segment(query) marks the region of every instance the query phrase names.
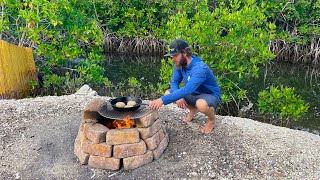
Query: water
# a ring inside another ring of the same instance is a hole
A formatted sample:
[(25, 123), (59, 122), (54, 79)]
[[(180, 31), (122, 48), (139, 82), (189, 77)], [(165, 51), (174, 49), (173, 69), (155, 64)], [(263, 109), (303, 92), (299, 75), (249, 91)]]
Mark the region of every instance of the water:
[(155, 85), (159, 82), (159, 78), (161, 65), (161, 57), (136, 58), (132, 57), (108, 57), (106, 63), (105, 62), (106, 71), (106, 75), (112, 82), (116, 84), (120, 82), (125, 82), (127, 81), (129, 77), (134, 77), (138, 80), (144, 85), (150, 84), (150, 83)]
[[(258, 93), (265, 89), (269, 89), (270, 85), (278, 86), (282, 85), (295, 88), (295, 93), (297, 94), (310, 105), (309, 111), (297, 122), (292, 122), (289, 127), (295, 129), (299, 129), (319, 134), (320, 130), (320, 68), (313, 68), (309, 66), (298, 64), (294, 64), (287, 62), (277, 62), (273, 61), (273, 63), (261, 68), (258, 79), (251, 78), (244, 81), (241, 87), (247, 89), (249, 98), (254, 102), (256, 102), (258, 97)], [(260, 119), (254, 116), (252, 117), (258, 120)], [(257, 109), (256, 105), (254, 108)]]
[[(144, 99), (152, 99), (158, 96), (155, 91), (149, 88), (152, 84), (155, 88), (159, 80), (160, 71), (161, 65), (161, 57), (133, 58), (135, 57), (107, 57), (107, 60), (105, 64), (106, 74), (105, 74), (114, 86), (108, 89), (102, 89), (97, 93), (114, 97), (125, 96), (137, 96)], [(128, 78), (135, 77), (142, 85), (141, 90), (134, 89), (130, 89), (128, 82)]]
[[(261, 68), (260, 74), (258, 79), (252, 78), (244, 80), (240, 86), (248, 90), (248, 97), (254, 104), (257, 100), (259, 92), (271, 86), (272, 84), (276, 86), (282, 84), (286, 86), (292, 87), (296, 88), (295, 93), (299, 94), (310, 106), (309, 112), (304, 115), (298, 122), (294, 122), (290, 124), (290, 128), (299, 129), (319, 134), (320, 130), (320, 77), (320, 69), (316, 69), (300, 64), (293, 64), (285, 62), (273, 62), (273, 63)], [(132, 91), (125, 91), (128, 89), (128, 85), (127, 81), (129, 77), (134, 77), (141, 83), (144, 88), (151, 84), (156, 87), (159, 79), (162, 57), (132, 58), (108, 57), (105, 65), (106, 69), (106, 75), (113, 84), (116, 84), (116, 87), (112, 87), (99, 93), (100, 94), (111, 96), (122, 96), (135, 95), (145, 99), (151, 98), (156, 98), (155, 94), (146, 89), (138, 94)], [(254, 114), (251, 118), (262, 121), (259, 117)], [(252, 108), (257, 109), (256, 104)]]

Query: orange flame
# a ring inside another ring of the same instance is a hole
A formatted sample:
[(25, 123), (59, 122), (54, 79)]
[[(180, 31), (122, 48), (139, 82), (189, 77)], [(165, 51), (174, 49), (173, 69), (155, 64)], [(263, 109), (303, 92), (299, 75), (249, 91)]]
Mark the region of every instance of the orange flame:
[(134, 124), (134, 120), (130, 119), (131, 115), (129, 114), (125, 116), (123, 120), (114, 120), (112, 124), (117, 128), (121, 129), (124, 128), (132, 128)]

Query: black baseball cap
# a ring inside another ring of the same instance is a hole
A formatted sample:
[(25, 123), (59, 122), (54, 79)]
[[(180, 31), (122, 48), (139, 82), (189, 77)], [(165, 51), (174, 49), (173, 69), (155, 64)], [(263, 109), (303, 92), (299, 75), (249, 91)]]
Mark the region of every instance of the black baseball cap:
[(168, 53), (163, 56), (172, 56), (179, 53), (184, 49), (187, 47), (188, 47), (188, 43), (186, 41), (179, 39), (178, 39), (174, 40), (174, 41), (170, 43), (169, 47), (170, 49), (169, 53)]

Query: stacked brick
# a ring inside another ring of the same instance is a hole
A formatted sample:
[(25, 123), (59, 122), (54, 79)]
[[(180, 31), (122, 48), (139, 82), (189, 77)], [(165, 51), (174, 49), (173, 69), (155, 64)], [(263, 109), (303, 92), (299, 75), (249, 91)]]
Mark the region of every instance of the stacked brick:
[(117, 170), (121, 168), (120, 165), (123, 164), (123, 168), (126, 170), (134, 169), (149, 163), (160, 158), (167, 146), (169, 141), (165, 128), (161, 123), (157, 111), (153, 111), (144, 117), (135, 120), (135, 128), (123, 129), (109, 129), (103, 125), (97, 122), (98, 115), (97, 111), (98, 109), (104, 101), (100, 99), (95, 99), (88, 104), (84, 110), (83, 117), (75, 143), (74, 152), (78, 158), (81, 164), (87, 164), (92, 167), (102, 169)]

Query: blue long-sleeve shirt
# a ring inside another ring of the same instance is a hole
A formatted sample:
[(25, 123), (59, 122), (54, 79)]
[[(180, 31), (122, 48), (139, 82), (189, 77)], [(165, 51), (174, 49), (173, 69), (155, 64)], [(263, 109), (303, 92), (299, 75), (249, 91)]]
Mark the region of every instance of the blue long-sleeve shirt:
[[(196, 95), (203, 94), (210, 94), (216, 97), (221, 101), (220, 90), (215, 77), (213, 73), (207, 65), (200, 58), (196, 56), (192, 56), (192, 60), (188, 67), (179, 69), (174, 65), (174, 70), (172, 76), (170, 87), (173, 92), (167, 95), (161, 97), (162, 101), (163, 101), (164, 105), (169, 104), (178, 100), (185, 97), (190, 94)], [(179, 89), (179, 86), (182, 80), (185, 82), (185, 86)]]

